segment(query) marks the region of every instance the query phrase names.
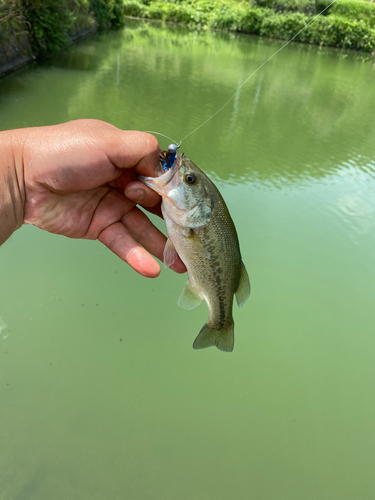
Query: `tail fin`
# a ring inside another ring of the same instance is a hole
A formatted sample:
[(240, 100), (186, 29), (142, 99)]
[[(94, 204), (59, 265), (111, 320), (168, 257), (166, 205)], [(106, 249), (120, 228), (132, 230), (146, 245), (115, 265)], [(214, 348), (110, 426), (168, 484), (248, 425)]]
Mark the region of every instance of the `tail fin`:
[(201, 349), (206, 348), (211, 346), (215, 346), (222, 351), (229, 352), (233, 351), (234, 345), (234, 321), (225, 328), (220, 330), (211, 328), (207, 323), (205, 324), (198, 335), (193, 344), (193, 349)]

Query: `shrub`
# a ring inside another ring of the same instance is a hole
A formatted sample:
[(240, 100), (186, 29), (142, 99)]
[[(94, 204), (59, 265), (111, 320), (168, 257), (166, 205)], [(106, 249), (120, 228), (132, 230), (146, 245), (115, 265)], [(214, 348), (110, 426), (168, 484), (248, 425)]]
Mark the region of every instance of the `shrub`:
[(239, 29), (239, 18), (238, 11), (234, 9), (233, 10), (226, 8), (221, 8), (214, 17), (211, 22), (211, 26), (216, 29), (229, 30), (235, 31)]
[(56, 51), (70, 42), (68, 33), (72, 23), (72, 21), (66, 0), (22, 0), (24, 11), (24, 15), (30, 27), (29, 31), (33, 48), (37, 55), (43, 56), (47, 56)]
[(26, 22), (22, 5), (20, 0), (8, 0), (8, 1), (0, 2), (0, 65), (20, 56), (25, 56), (30, 52), (30, 48), (27, 37)]
[(177, 22), (185, 24), (199, 24), (197, 17), (195, 15), (195, 10), (189, 5), (181, 5), (172, 3), (154, 2), (145, 10), (145, 17), (152, 19), (157, 19), (172, 22)]
[(266, 7), (271, 9), (277, 12), (299, 12), (307, 14), (313, 14), (320, 11), (324, 9), (325, 6), (329, 5), (329, 3), (326, 4), (318, 10), (319, 8), (316, 4), (316, 2), (325, 2), (325, 0), (254, 0), (255, 5), (262, 7)]
[(28, 37), (34, 54), (40, 57), (47, 57), (72, 42), (70, 37), (89, 31), (98, 27), (102, 29), (123, 25), (124, 19), (124, 8), (122, 0), (0, 0), (0, 27), (1, 45), (3, 53), (15, 44), (15, 38), (22, 32)]
[[(144, 3), (139, 3), (135, 0), (128, 0), (124, 5), (127, 14), (149, 18), (183, 23), (189, 25), (204, 25), (219, 29), (243, 32), (283, 39), (290, 39), (311, 21), (311, 16), (300, 12), (287, 11), (279, 12), (267, 7), (251, 7), (236, 3), (232, 0), (224, 0), (216, 3), (211, 0), (172, 0), (165, 2), (160, 0), (152, 1), (148, 5)], [(330, 13), (317, 19), (297, 36), (299, 41), (342, 48), (348, 48), (370, 52), (375, 51), (375, 31), (368, 22)], [(283, 1), (285, 5), (297, 5), (300, 0), (272, 0), (272, 4)], [(308, 5), (311, 9), (312, 0), (303, 0), (303, 5)], [(263, 1), (271, 2), (271, 0), (256, 0)], [(151, 0), (142, 0), (146, 2)]]
[(261, 31), (262, 26), (266, 17), (272, 14), (272, 9), (265, 9), (253, 8), (245, 11), (241, 13), (238, 26), (238, 31), (259, 35)]
[(123, 6), (123, 2), (118, 1), (113, 3), (113, 16), (111, 24), (112, 27), (117, 28), (123, 26), (125, 22), (125, 15)]
[(116, 27), (121, 26), (124, 22), (124, 11), (123, 2), (114, 0), (89, 0), (91, 8), (95, 16), (99, 29), (108, 29), (112, 27)]
[(288, 15), (281, 15), (275, 14), (265, 17), (262, 23), (260, 31), (260, 35), (265, 36), (269, 36), (274, 38), (289, 39), (293, 37), (297, 33), (308, 23), (307, 19), (305, 15), (300, 13), (291, 13)]
[(90, 31), (96, 28), (96, 24), (95, 19), (91, 13), (91, 10), (89, 0), (75, 0), (69, 2), (68, 7), (70, 12), (71, 24), (69, 30), (69, 34), (74, 36), (75, 35)]
[(351, 20), (361, 20), (370, 24), (370, 26), (375, 27), (375, 3), (371, 3), (359, 1), (349, 0), (341, 0), (333, 5), (331, 9), (333, 14), (346, 17)]
[(145, 17), (145, 4), (141, 3), (136, 0), (128, 0), (123, 3), (123, 11), (124, 15), (134, 17)]

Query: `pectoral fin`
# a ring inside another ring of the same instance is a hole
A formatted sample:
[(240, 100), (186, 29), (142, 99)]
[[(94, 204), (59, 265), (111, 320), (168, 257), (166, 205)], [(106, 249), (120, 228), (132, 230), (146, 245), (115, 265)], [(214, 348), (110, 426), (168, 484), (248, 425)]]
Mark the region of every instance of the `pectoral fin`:
[(178, 255), (173, 244), (170, 239), (171, 238), (168, 238), (165, 246), (163, 255), (164, 265), (167, 269), (168, 268), (177, 260)]
[(210, 259), (210, 254), (204, 244), (202, 240), (197, 235), (194, 231), (195, 230), (190, 230), (189, 236), (187, 236), (187, 238), (202, 255), (207, 258)]
[(202, 300), (192, 287), (189, 281), (187, 281), (185, 286), (180, 296), (178, 301), (178, 305), (182, 308), (189, 310), (193, 309), (198, 306), (201, 302)]
[(239, 285), (235, 293), (236, 299), (239, 307), (242, 307), (249, 297), (250, 293), (250, 283), (248, 275), (245, 267), (242, 261), (241, 262), (241, 273), (240, 278)]

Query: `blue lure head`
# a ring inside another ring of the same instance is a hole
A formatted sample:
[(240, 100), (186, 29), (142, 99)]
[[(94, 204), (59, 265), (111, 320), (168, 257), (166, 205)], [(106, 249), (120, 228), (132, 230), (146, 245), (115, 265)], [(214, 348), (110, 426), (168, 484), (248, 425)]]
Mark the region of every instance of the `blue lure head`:
[(176, 144), (172, 144), (168, 146), (168, 150), (163, 154), (165, 155), (160, 154), (160, 163), (163, 171), (165, 172), (172, 168), (176, 159), (177, 153), (177, 151), (180, 146), (174, 145)]

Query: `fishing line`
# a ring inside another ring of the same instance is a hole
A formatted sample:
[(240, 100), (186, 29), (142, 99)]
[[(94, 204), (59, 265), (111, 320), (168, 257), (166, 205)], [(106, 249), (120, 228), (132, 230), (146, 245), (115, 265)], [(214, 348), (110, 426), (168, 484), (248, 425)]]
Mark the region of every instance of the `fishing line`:
[(172, 143), (177, 145), (180, 146), (182, 141), (181, 141), (178, 143), (171, 138), (161, 133), (153, 131), (144, 131), (145, 133), (149, 133), (159, 135), (164, 137), (170, 140), (171, 142), (172, 140)]
[(332, 5), (338, 0), (334, 0), (318, 14), (313, 18), (297, 33), (287, 42), (280, 48), (275, 52), (256, 69), (237, 89), (234, 93), (224, 105), (217, 111), (191, 132), (184, 137), (179, 143), (180, 146), (183, 141), (198, 130), (219, 113), (227, 106), (238, 93), (241, 89), (257, 72), (277, 54), (282, 50), (290, 43), (303, 31), (323, 13)]

